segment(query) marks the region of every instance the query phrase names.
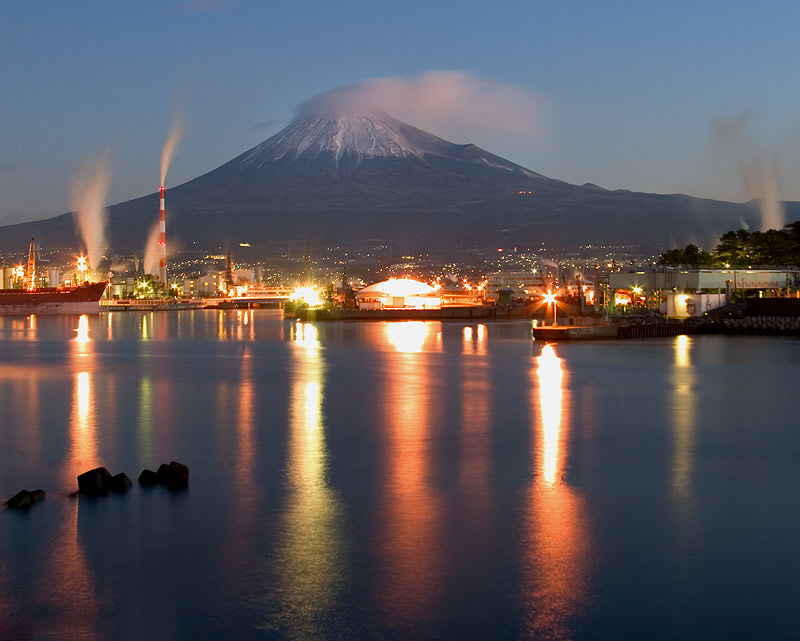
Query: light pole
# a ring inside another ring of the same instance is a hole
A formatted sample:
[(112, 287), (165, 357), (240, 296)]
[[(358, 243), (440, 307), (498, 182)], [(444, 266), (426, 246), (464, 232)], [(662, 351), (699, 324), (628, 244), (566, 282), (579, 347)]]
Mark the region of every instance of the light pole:
[(552, 326), (557, 328), (557, 309), (556, 294), (548, 291), (544, 298), (548, 305), (551, 303), (553, 304), (553, 322)]

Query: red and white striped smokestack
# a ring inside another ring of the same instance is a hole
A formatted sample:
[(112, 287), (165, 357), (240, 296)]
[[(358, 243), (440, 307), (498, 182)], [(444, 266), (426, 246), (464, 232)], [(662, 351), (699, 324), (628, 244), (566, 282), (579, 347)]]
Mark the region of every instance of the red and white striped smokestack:
[(163, 286), (167, 287), (166, 253), (165, 224), (165, 188), (162, 184), (160, 188), (160, 235), (159, 240), (160, 252), (159, 275), (159, 279)]

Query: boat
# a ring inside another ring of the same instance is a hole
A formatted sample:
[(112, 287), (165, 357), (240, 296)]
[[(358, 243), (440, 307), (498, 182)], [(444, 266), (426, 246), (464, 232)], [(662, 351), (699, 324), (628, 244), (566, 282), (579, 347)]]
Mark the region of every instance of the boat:
[(99, 301), (107, 286), (107, 282), (87, 282), (79, 285), (58, 287), (45, 287), (26, 289), (0, 289), (0, 315), (33, 314), (78, 314), (96, 312), (100, 311)]
[(0, 315), (57, 314), (78, 314), (96, 312), (100, 310), (99, 301), (107, 287), (107, 282), (84, 282), (73, 286), (37, 287), (35, 239), (31, 237), (27, 267), (24, 276), (24, 284), (23, 288), (0, 289)]

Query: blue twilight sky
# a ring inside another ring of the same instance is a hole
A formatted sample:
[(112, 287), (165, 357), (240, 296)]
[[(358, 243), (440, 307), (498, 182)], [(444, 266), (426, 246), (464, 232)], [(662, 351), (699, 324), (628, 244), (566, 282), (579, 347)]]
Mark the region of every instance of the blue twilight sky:
[[(708, 0), (634, 1), (533, 0), (472, 3), (424, 1), (142, 0), (135, 2), (37, 0), (3, 3), (0, 25), (0, 71), (4, 86), (0, 106), (0, 224), (48, 217), (71, 210), (70, 187), (86, 164), (106, 157), (111, 171), (107, 205), (157, 191), (161, 150), (176, 117), (185, 130), (166, 178), (168, 188), (203, 174), (261, 142), (292, 121), (297, 105), (323, 91), (388, 77), (394, 96), (406, 86), (416, 107), (393, 114), (456, 143), (470, 142), (545, 175), (578, 184), (592, 182), (604, 187), (692, 195), (742, 201), (770, 188), (782, 199), (800, 200), (800, 84), (798, 80), (800, 4), (792, 0), (765, 3)], [(436, 102), (436, 84), (443, 78), (448, 101)]]

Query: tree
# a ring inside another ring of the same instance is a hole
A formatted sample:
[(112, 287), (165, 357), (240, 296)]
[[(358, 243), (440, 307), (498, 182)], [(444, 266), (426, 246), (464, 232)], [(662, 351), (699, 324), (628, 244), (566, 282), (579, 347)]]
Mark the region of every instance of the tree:
[(751, 263), (752, 245), (751, 233), (746, 230), (740, 229), (733, 231), (729, 231), (722, 235), (719, 242), (713, 251), (713, 255), (717, 262), (723, 265), (742, 265)]
[(700, 248), (693, 244), (689, 244), (684, 249), (672, 249), (661, 255), (659, 259), (658, 263), (662, 265), (689, 265), (693, 266), (710, 265), (714, 263), (713, 256), (708, 252)]

